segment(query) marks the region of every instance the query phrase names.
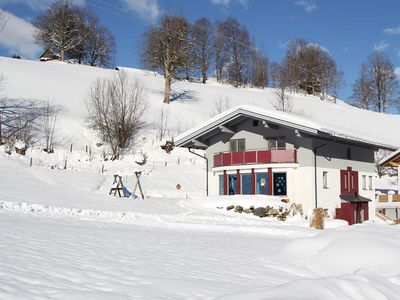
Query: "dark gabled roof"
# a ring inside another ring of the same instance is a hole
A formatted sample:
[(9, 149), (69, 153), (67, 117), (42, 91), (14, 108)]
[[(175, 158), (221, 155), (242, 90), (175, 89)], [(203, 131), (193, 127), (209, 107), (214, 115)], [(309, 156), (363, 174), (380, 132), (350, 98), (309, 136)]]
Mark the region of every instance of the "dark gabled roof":
[(193, 128), (185, 132), (176, 138), (175, 143), (176, 146), (201, 149), (205, 149), (209, 146), (201, 143), (195, 143), (203, 138), (211, 136), (220, 132), (221, 127), (240, 118), (248, 118), (262, 120), (269, 124), (273, 124), (293, 129), (312, 136), (317, 136), (325, 139), (329, 139), (366, 146), (371, 148), (396, 149), (397, 147), (386, 143), (385, 141), (379, 141), (375, 139), (369, 139), (364, 136), (359, 136), (345, 132), (338, 132), (333, 129), (327, 128), (318, 123), (301, 116), (275, 110), (269, 110), (253, 106), (243, 105), (228, 110), (214, 117), (200, 125)]
[(373, 201), (371, 199), (361, 196), (357, 194), (353, 194), (355, 195), (340, 195), (340, 198), (345, 201), (352, 203), (361, 203)]

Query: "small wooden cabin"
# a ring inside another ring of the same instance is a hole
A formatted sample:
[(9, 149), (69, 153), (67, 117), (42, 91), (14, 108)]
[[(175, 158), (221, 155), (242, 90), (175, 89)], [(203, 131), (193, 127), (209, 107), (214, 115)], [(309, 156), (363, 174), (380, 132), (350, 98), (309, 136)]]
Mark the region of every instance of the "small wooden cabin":
[(58, 60), (60, 59), (60, 55), (58, 54), (54, 54), (54, 52), (49, 48), (48, 47), (40, 57), (40, 61), (47, 61), (54, 60)]

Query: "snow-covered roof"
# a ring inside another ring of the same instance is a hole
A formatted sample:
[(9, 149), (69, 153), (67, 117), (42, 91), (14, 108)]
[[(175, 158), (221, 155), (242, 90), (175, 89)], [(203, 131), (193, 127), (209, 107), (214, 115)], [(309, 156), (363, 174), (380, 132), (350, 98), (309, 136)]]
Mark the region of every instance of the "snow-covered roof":
[(397, 160), (399, 160), (400, 162), (400, 149), (398, 149), (398, 150), (392, 153), (386, 157), (384, 158), (380, 161), (380, 165), (385, 165), (392, 161)]
[(360, 128), (355, 128), (347, 127), (341, 123), (339, 129), (328, 124), (324, 124), (321, 122), (316, 122), (302, 116), (286, 112), (262, 108), (250, 105), (242, 105), (230, 109), (213, 117), (207, 121), (185, 132), (177, 137), (174, 145), (183, 147), (206, 148), (193, 146), (193, 141), (209, 133), (219, 127), (239, 117), (245, 117), (262, 120), (271, 123), (294, 129), (316, 136), (320, 136), (337, 140), (343, 140), (354, 143), (366, 145), (372, 147), (394, 150), (398, 148), (396, 145), (393, 145), (383, 137), (372, 136), (366, 132), (361, 131)]

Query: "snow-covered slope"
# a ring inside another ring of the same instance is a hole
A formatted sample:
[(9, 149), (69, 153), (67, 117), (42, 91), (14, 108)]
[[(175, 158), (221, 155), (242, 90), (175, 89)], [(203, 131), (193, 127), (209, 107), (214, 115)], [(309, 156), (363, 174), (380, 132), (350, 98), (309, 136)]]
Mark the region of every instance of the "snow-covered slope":
[[(168, 155), (160, 149), (152, 129), (162, 107), (169, 111), (170, 128), (177, 134), (208, 119), (218, 99), (229, 98), (230, 106), (248, 104), (271, 109), (272, 90), (238, 89), (226, 85), (177, 82), (173, 84), (174, 103), (162, 106), (163, 77), (149, 72), (127, 69), (128, 75), (142, 81), (147, 88), (149, 107), (146, 116), (147, 128), (138, 137), (134, 152), (146, 152), (149, 156), (143, 171), (142, 181), (147, 198), (143, 200), (128, 198), (109, 197), (108, 193), (114, 173), (122, 174), (128, 188), (133, 186), (133, 170), (139, 169), (132, 154), (118, 161), (103, 161), (94, 144), (97, 140), (84, 126), (85, 109), (83, 100), (91, 83), (100, 77), (111, 76), (117, 71), (53, 62), (46, 63), (0, 58), (0, 70), (5, 78), (1, 93), (10, 98), (49, 100), (64, 105), (59, 134), (64, 140), (52, 155), (30, 148), (26, 156), (8, 155), (0, 148), (0, 299), (298, 299), (398, 299), (400, 294), (400, 264), (397, 258), (400, 245), (398, 239), (400, 227), (370, 222), (349, 227), (339, 220), (327, 220), (327, 231), (311, 230), (306, 219), (294, 216), (284, 223), (273, 218), (258, 218), (250, 214), (240, 214), (224, 209), (228, 204), (257, 205), (286, 205), (276, 199), (261, 196), (245, 198), (223, 197), (216, 199), (200, 197), (204, 186), (204, 161), (178, 148)], [(293, 98), (297, 111), (314, 122), (347, 134), (356, 124), (360, 134), (388, 139), (388, 143), (397, 143), (391, 132), (399, 132), (400, 118), (358, 110), (340, 101), (336, 104), (296, 94)], [(180, 190), (174, 188), (178, 183), (182, 186)], [(68, 150), (73, 142), (73, 152)]]
[[(95, 68), (87, 66), (69, 64), (57, 62), (42, 62), (18, 60), (0, 57), (0, 71), (5, 77), (2, 94), (10, 98), (18, 98), (50, 100), (61, 104), (67, 109), (62, 120), (64, 133), (85, 144), (96, 141), (84, 126), (85, 109), (84, 100), (90, 86), (97, 78), (112, 76), (119, 71)], [(155, 73), (136, 69), (123, 68), (129, 76), (143, 83), (146, 89), (149, 102), (146, 118), (147, 123), (151, 129), (158, 122), (160, 110), (164, 108), (169, 112), (169, 127), (178, 133), (208, 120), (215, 109), (216, 101), (228, 99), (230, 107), (247, 104), (269, 109), (273, 109), (271, 102), (275, 97), (273, 89), (234, 88), (228, 85), (219, 84), (210, 80), (208, 84), (194, 83), (183, 81), (173, 82), (172, 93), (173, 102), (169, 105), (163, 105), (162, 101), (164, 82), (163, 77)], [(319, 124), (327, 129), (358, 136), (367, 136), (371, 139), (378, 139), (387, 144), (400, 147), (400, 140), (393, 132), (400, 132), (400, 115), (389, 115), (358, 109), (339, 100), (335, 103), (321, 100), (317, 97), (297, 94), (291, 96), (296, 112), (306, 118)]]

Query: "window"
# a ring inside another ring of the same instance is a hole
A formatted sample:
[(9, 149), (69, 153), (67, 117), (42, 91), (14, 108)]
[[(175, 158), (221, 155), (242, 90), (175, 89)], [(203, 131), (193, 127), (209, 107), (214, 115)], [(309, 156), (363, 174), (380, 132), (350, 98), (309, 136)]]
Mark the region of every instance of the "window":
[(262, 194), (267, 195), (268, 193), (268, 175), (265, 173), (256, 173), (256, 194)]
[(241, 174), (241, 182), (242, 186), (241, 188), (242, 194), (246, 195), (250, 195), (252, 192), (252, 183), (251, 174), (245, 173), (247, 174)]
[(274, 195), (287, 195), (287, 191), (286, 173), (274, 173), (273, 176), (273, 187)]
[(257, 120), (253, 120), (253, 127), (257, 127), (259, 125), (259, 121)]
[(237, 194), (237, 175), (235, 174), (233, 175), (228, 175), (228, 193), (229, 195), (233, 195)]
[(366, 175), (362, 175), (362, 184), (363, 190), (366, 190), (367, 188), (367, 176)]
[(268, 148), (269, 150), (286, 149), (286, 141), (284, 137), (280, 137), (278, 138), (272, 138), (267, 140), (268, 144)]
[(230, 140), (230, 152), (244, 152), (245, 150), (245, 139), (234, 139)]
[(369, 190), (373, 190), (373, 176), (369, 176)]
[(224, 177), (223, 175), (219, 175), (219, 195), (224, 195), (224, 185), (225, 187)]
[(323, 171), (323, 187), (324, 189), (328, 189), (328, 173), (327, 171)]
[(351, 148), (347, 148), (347, 159), (351, 160), (352, 158), (352, 153)]

